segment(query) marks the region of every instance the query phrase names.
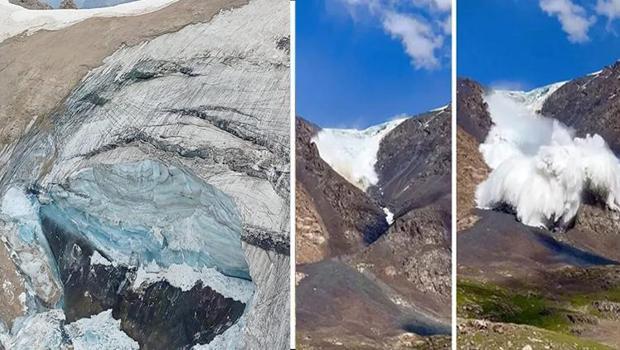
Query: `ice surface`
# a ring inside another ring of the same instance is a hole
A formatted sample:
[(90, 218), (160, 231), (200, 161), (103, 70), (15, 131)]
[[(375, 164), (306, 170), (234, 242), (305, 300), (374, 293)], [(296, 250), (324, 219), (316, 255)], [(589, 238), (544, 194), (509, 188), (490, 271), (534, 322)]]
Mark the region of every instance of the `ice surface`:
[(65, 313), (60, 309), (54, 309), (44, 312), (34, 314), (18, 320), (13, 328), (12, 335), (6, 334), (0, 338), (6, 349), (17, 350), (67, 350), (71, 349), (78, 350), (130, 350), (139, 349), (139, 344), (123, 332), (120, 328), (120, 320), (115, 320), (112, 316), (112, 311), (108, 310), (88, 318), (81, 319), (65, 326)]
[(178, 0), (140, 0), (109, 7), (93, 9), (83, 9), (75, 10), (71, 9), (41, 10), (30, 10), (14, 4), (9, 3), (9, 0), (0, 0), (0, 43), (8, 38), (24, 32), (30, 32), (43, 29), (48, 30), (53, 30), (60, 29), (92, 17), (110, 17), (136, 15), (151, 12), (162, 8)]
[(139, 162), (104, 165), (83, 169), (70, 176), (67, 185), (53, 187), (49, 194), (52, 200), (41, 208), (42, 214), (53, 220), (67, 231), (82, 235), (106, 256), (116, 262), (128, 265), (135, 264), (135, 258), (140, 265), (155, 261), (164, 268), (176, 264), (186, 264), (195, 268), (212, 267), (227, 275), (249, 279), (248, 267), (241, 248), (241, 222), (235, 205), (229, 197), (212, 186), (178, 168), (149, 160)]
[(494, 124), (480, 150), (487, 164), (493, 169), (488, 178), (477, 187), (476, 200), (478, 207), (487, 209), (506, 204), (515, 209), (518, 219), (527, 225), (548, 228), (557, 225), (566, 225), (574, 218), (579, 208), (584, 190), (594, 194), (611, 209), (620, 210), (620, 164), (603, 139), (598, 135), (588, 135), (583, 138), (575, 137), (573, 131), (558, 121), (547, 118), (537, 113), (548, 95), (563, 83), (527, 92), (496, 91), (485, 97)]
[(2, 198), (2, 205), (0, 209), (2, 216), (0, 221), (2, 228), (3, 238), (10, 246), (17, 264), (27, 277), (28, 288), (41, 299), (52, 305), (61, 302), (61, 287), (55, 262), (53, 258), (47, 241), (41, 230), (38, 214), (39, 208), (38, 203), (34, 197), (26, 194), (24, 189), (14, 186), (8, 189)]
[(152, 262), (144, 266), (141, 266), (137, 271), (136, 278), (133, 284), (133, 289), (138, 289), (141, 285), (145, 283), (149, 285), (155, 282), (165, 280), (173, 286), (179, 288), (184, 291), (188, 291), (192, 288), (200, 281), (225, 297), (234, 299), (243, 303), (247, 304), (254, 292), (254, 287), (251, 281), (232, 277), (225, 276), (213, 268), (204, 268), (197, 270), (185, 264), (173, 264), (167, 268), (163, 268)]
[(379, 150), (381, 139), (401, 123), (407, 118), (400, 118), (385, 123), (362, 130), (354, 129), (323, 129), (311, 140), (317, 145), (321, 158), (331, 166), (335, 171), (357, 187), (365, 191), (370, 186), (378, 183), (378, 177), (374, 167), (377, 161), (377, 154)]
[(139, 344), (120, 329), (121, 320), (115, 320), (112, 316), (112, 310), (107, 310), (91, 317), (78, 320), (64, 327), (71, 340), (75, 350), (128, 350), (139, 349)]
[(63, 311), (59, 309), (52, 310), (32, 315), (22, 319), (18, 319), (13, 326), (12, 332), (13, 336), (9, 336), (5, 348), (13, 350), (33, 350), (56, 349), (68, 349), (67, 345), (63, 337), (62, 325), (66, 319)]

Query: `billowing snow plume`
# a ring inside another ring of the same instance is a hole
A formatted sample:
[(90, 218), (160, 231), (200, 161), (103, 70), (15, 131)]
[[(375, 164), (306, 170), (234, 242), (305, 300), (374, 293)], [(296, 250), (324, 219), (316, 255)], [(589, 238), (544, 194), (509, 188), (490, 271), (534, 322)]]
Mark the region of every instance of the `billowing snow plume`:
[(589, 135), (584, 138), (575, 137), (573, 131), (558, 121), (541, 116), (538, 112), (547, 96), (560, 87), (561, 83), (527, 92), (496, 91), (485, 97), (494, 125), (480, 149), (486, 163), (493, 169), (488, 178), (477, 187), (476, 201), (479, 208), (489, 209), (507, 205), (513, 209), (521, 222), (530, 226), (550, 228), (556, 225), (565, 225), (573, 219), (578, 210), (585, 192), (589, 192), (606, 203), (613, 210), (620, 210), (620, 164), (603, 139), (598, 135)]
[(312, 141), (317, 145), (321, 158), (327, 162), (335, 171), (357, 187), (365, 191), (368, 187), (377, 183), (378, 179), (374, 166), (377, 161), (377, 154), (379, 150), (380, 143), (383, 138), (407, 118), (401, 118), (362, 130), (354, 129), (322, 129)]

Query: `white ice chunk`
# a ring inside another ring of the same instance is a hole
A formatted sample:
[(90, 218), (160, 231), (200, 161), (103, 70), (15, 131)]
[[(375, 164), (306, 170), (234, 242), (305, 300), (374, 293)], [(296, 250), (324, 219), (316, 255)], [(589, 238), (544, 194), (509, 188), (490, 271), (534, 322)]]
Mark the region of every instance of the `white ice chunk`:
[(73, 345), (76, 350), (121, 350), (130, 350), (139, 349), (139, 344), (120, 329), (121, 320), (115, 320), (112, 316), (112, 310), (107, 310), (91, 317), (78, 320), (70, 324), (65, 327), (67, 333), (71, 339)]
[(393, 223), (394, 215), (389, 209), (390, 208), (384, 207), (383, 210), (386, 216), (386, 220), (388, 224), (389, 225), (391, 225)]
[(225, 297), (234, 299), (243, 303), (248, 303), (254, 292), (254, 286), (252, 282), (243, 279), (226, 276), (212, 268), (204, 268), (197, 270), (185, 264), (174, 264), (167, 268), (162, 268), (153, 262), (145, 266), (141, 266), (137, 271), (136, 278), (133, 284), (133, 288), (137, 289), (144, 284), (151, 284), (155, 282), (165, 280), (173, 286), (181, 289), (187, 291), (194, 287), (201, 280), (203, 285), (209, 287)]

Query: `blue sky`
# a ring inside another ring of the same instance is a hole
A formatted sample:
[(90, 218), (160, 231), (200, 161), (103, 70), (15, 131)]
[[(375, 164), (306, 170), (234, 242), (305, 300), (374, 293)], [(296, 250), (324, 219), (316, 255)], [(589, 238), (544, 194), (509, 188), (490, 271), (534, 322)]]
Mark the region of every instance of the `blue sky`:
[(450, 38), (447, 27), (450, 12), (449, 3), (444, 0), (411, 0), (418, 6), (396, 7), (388, 0), (297, 0), (296, 5), (296, 76), (296, 93), (297, 113), (323, 127), (351, 127), (362, 128), (382, 122), (402, 113), (415, 114), (447, 104), (450, 99)]
[(568, 0), (463, 0), (457, 2), (457, 75), (472, 78), (488, 86), (496, 86), (521, 89), (529, 89), (557, 81), (568, 80), (594, 72), (620, 59), (620, 21), (615, 20), (620, 16), (620, 6), (615, 7), (612, 0), (584, 1)]

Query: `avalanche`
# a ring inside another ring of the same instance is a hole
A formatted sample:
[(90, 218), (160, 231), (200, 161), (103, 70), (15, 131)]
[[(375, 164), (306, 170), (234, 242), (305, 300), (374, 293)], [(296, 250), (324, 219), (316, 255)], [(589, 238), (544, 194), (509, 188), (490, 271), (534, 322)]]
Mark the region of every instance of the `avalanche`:
[(365, 191), (369, 187), (377, 183), (378, 177), (374, 169), (381, 140), (391, 131), (407, 118), (400, 118), (379, 125), (373, 126), (363, 130), (353, 129), (322, 129), (312, 140), (316, 145), (319, 151), (321, 158), (327, 162), (335, 171), (357, 187)]
[(558, 225), (563, 228), (575, 217), (586, 192), (593, 195), (614, 210), (620, 210), (620, 163), (600, 135), (588, 135), (584, 138), (576, 137), (574, 131), (556, 120), (546, 118), (538, 113), (547, 96), (560, 87), (562, 82), (528, 92), (494, 91), (485, 97), (494, 124), (480, 150), (487, 164), (493, 170), (488, 178), (477, 187), (476, 201), (479, 208), (490, 209), (506, 205), (512, 208), (520, 221), (529, 226), (552, 228)]

